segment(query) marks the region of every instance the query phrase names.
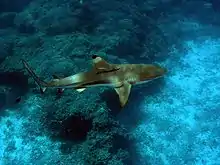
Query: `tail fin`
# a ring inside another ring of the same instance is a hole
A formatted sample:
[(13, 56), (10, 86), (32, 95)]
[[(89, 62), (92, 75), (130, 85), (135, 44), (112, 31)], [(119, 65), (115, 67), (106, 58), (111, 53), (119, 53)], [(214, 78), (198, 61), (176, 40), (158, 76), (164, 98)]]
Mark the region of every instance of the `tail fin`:
[(25, 60), (22, 59), (22, 62), (25, 68), (32, 77), (39, 87), (42, 94), (43, 93), (44, 93), (47, 87), (47, 83), (39, 78), (34, 72)]

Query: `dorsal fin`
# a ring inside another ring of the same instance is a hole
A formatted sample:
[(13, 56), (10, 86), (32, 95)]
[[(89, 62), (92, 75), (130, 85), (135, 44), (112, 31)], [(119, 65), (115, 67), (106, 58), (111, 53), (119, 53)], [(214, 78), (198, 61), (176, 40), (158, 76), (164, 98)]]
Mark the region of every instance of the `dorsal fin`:
[(92, 60), (94, 68), (97, 72), (97, 73), (101, 72), (112, 71), (120, 69), (118, 68), (113, 67), (110, 63), (109, 63), (100, 57), (96, 55), (93, 55), (92, 58), (94, 60)]
[(111, 68), (111, 64), (110, 64), (100, 57), (96, 55), (93, 55), (92, 57), (93, 61), (93, 64), (96, 69), (105, 70), (109, 70)]

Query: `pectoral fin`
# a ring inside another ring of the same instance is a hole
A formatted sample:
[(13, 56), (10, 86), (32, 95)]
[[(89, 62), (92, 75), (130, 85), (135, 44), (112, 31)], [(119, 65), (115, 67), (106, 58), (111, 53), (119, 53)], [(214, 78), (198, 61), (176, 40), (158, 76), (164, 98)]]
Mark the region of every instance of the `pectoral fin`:
[(131, 84), (130, 84), (127, 82), (124, 83), (120, 86), (115, 88), (115, 90), (117, 93), (119, 97), (121, 107), (124, 107), (128, 100), (130, 93), (131, 88)]

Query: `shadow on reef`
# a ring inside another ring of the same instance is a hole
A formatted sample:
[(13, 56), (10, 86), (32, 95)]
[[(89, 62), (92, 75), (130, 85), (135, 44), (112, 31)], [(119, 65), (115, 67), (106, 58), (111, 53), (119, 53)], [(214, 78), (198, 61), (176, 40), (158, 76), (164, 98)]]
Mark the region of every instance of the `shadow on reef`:
[[(122, 109), (120, 107), (118, 96), (114, 90), (108, 90), (104, 91), (101, 95), (102, 100), (100, 101), (105, 101), (110, 110), (110, 114), (118, 119), (119, 123), (125, 126), (126, 130), (126, 132), (135, 127), (142, 122), (147, 120), (148, 116), (147, 112), (141, 111), (141, 109), (143, 105), (143, 99), (148, 98), (145, 96), (149, 96), (154, 95), (160, 92), (163, 87), (165, 82), (163, 78), (152, 81), (147, 84), (135, 87), (133, 87), (129, 100), (126, 106)], [(123, 162), (124, 164), (128, 165), (139, 164), (139, 156), (140, 156), (136, 150), (135, 144), (135, 140), (130, 137), (126, 137), (126, 135), (119, 135), (117, 134), (113, 136), (113, 142), (112, 140), (113, 145), (109, 151), (109, 152), (114, 154), (120, 149), (128, 151), (129, 155)]]
[(112, 146), (109, 151), (110, 153), (115, 154), (119, 151), (118, 150), (122, 149), (123, 150), (128, 151), (129, 155), (130, 156), (126, 157), (123, 161), (123, 164), (128, 165), (132, 165), (137, 164), (138, 157), (138, 153), (137, 153), (135, 145), (135, 141), (132, 139), (130, 139), (130, 138), (123, 135), (114, 135), (113, 137)]
[[(122, 109), (121, 110), (118, 96), (114, 90), (108, 90), (104, 91), (101, 95), (102, 101), (105, 101), (110, 110), (111, 115), (121, 118), (122, 115), (123, 117), (124, 118), (119, 120), (123, 122), (124, 125), (131, 126), (131, 127), (135, 126), (140, 122), (146, 119), (147, 115), (148, 114), (142, 114), (145, 112), (140, 111), (143, 100), (143, 98), (146, 98), (146, 96), (150, 96), (159, 93), (164, 85), (165, 82), (163, 78), (152, 81), (147, 84), (135, 87), (134, 86), (131, 90), (130, 96), (127, 105)], [(144, 87), (145, 89), (143, 90), (147, 92), (146, 93), (142, 93), (143, 89)]]
[(28, 77), (26, 76), (21, 72), (0, 72), (0, 109), (1, 117), (4, 113), (4, 109), (12, 107), (16, 105), (21, 101), (21, 97), (25, 95), (28, 91)]

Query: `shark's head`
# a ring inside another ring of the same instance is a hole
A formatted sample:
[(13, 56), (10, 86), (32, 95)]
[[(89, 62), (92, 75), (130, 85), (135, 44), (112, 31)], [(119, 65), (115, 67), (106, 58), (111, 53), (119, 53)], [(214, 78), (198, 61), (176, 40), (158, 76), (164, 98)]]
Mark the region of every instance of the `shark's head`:
[(167, 73), (167, 69), (161, 66), (157, 65), (142, 65), (141, 69), (140, 80), (143, 81), (147, 81), (155, 79), (161, 77), (165, 74)]

